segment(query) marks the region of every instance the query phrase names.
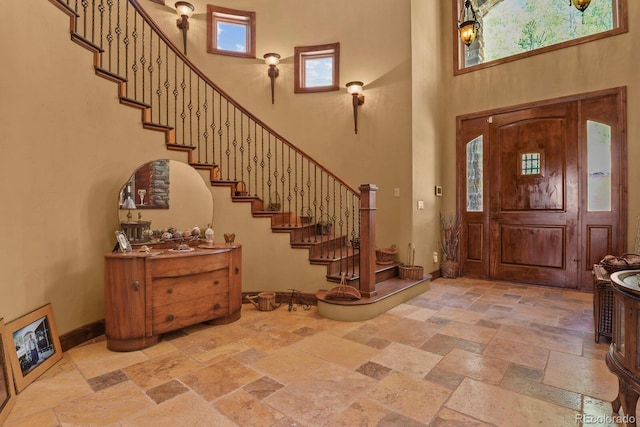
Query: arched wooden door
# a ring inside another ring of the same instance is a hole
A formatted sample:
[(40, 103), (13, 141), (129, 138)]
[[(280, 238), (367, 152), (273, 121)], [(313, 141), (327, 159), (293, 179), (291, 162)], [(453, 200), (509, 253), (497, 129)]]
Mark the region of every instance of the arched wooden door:
[(461, 265), (463, 274), (501, 280), (548, 285), (566, 288), (591, 289), (591, 266), (608, 253), (623, 253), (626, 239), (626, 143), (624, 139), (625, 92), (622, 88), (574, 98), (519, 107), (458, 119), (458, 208), (463, 220), (461, 239)]

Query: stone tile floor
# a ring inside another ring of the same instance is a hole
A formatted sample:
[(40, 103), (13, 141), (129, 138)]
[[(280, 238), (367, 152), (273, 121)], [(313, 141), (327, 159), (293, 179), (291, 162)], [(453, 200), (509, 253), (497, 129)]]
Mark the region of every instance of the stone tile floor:
[(59, 362), (19, 395), (4, 427), (25, 426), (327, 426), (616, 426), (609, 401), (617, 395), (617, 381), (604, 364), (608, 343), (594, 343), (592, 294), (558, 289), (460, 278), (435, 280), (428, 291), (371, 320), (360, 322), (341, 322), (320, 318), (315, 307), (288, 312), (286, 304), (271, 312), (260, 312), (251, 305), (243, 305), (241, 320), (225, 326), (198, 325), (166, 336), (160, 343), (143, 351), (120, 353), (108, 351), (103, 337), (69, 350)]

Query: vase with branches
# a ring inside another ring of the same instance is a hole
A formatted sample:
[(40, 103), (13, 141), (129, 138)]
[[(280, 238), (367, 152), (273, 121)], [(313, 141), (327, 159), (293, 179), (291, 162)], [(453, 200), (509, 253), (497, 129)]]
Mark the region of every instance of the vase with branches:
[(441, 267), (441, 273), (442, 277), (451, 278), (457, 277), (459, 269), (458, 254), (461, 224), (461, 220), (459, 216), (455, 214), (448, 214), (448, 215), (440, 213), (440, 228), (441, 232), (440, 247), (442, 254), (445, 259)]

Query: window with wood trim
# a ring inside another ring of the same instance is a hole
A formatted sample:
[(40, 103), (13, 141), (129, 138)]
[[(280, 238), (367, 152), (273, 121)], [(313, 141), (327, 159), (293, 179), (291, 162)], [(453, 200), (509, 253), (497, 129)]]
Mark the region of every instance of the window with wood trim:
[(311, 46), (299, 46), (294, 48), (295, 85), (294, 92), (299, 93), (330, 91), (339, 90), (339, 51), (340, 47), (339, 43)]
[(220, 7), (211, 5), (207, 5), (207, 51), (211, 53), (242, 57), (255, 58), (256, 33), (255, 12), (244, 11)]
[(453, 0), (454, 56), (454, 74), (459, 74), (489, 67), (539, 54), (628, 32), (627, 0), (593, 0), (582, 13), (568, 0), (471, 0), (480, 28), (474, 42), (467, 47), (461, 42), (457, 28), (464, 0)]

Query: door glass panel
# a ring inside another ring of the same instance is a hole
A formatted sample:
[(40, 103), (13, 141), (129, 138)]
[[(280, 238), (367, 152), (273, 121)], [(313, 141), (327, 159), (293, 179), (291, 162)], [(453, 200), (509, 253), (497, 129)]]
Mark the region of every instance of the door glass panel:
[(611, 211), (611, 127), (605, 124), (592, 121), (587, 121), (587, 143), (588, 165), (588, 211)]
[(522, 153), (521, 156), (521, 175), (539, 175), (541, 172), (541, 158), (540, 153)]
[(466, 144), (466, 164), (467, 182), (466, 189), (467, 199), (466, 203), (468, 212), (483, 212), (483, 136), (481, 135)]

